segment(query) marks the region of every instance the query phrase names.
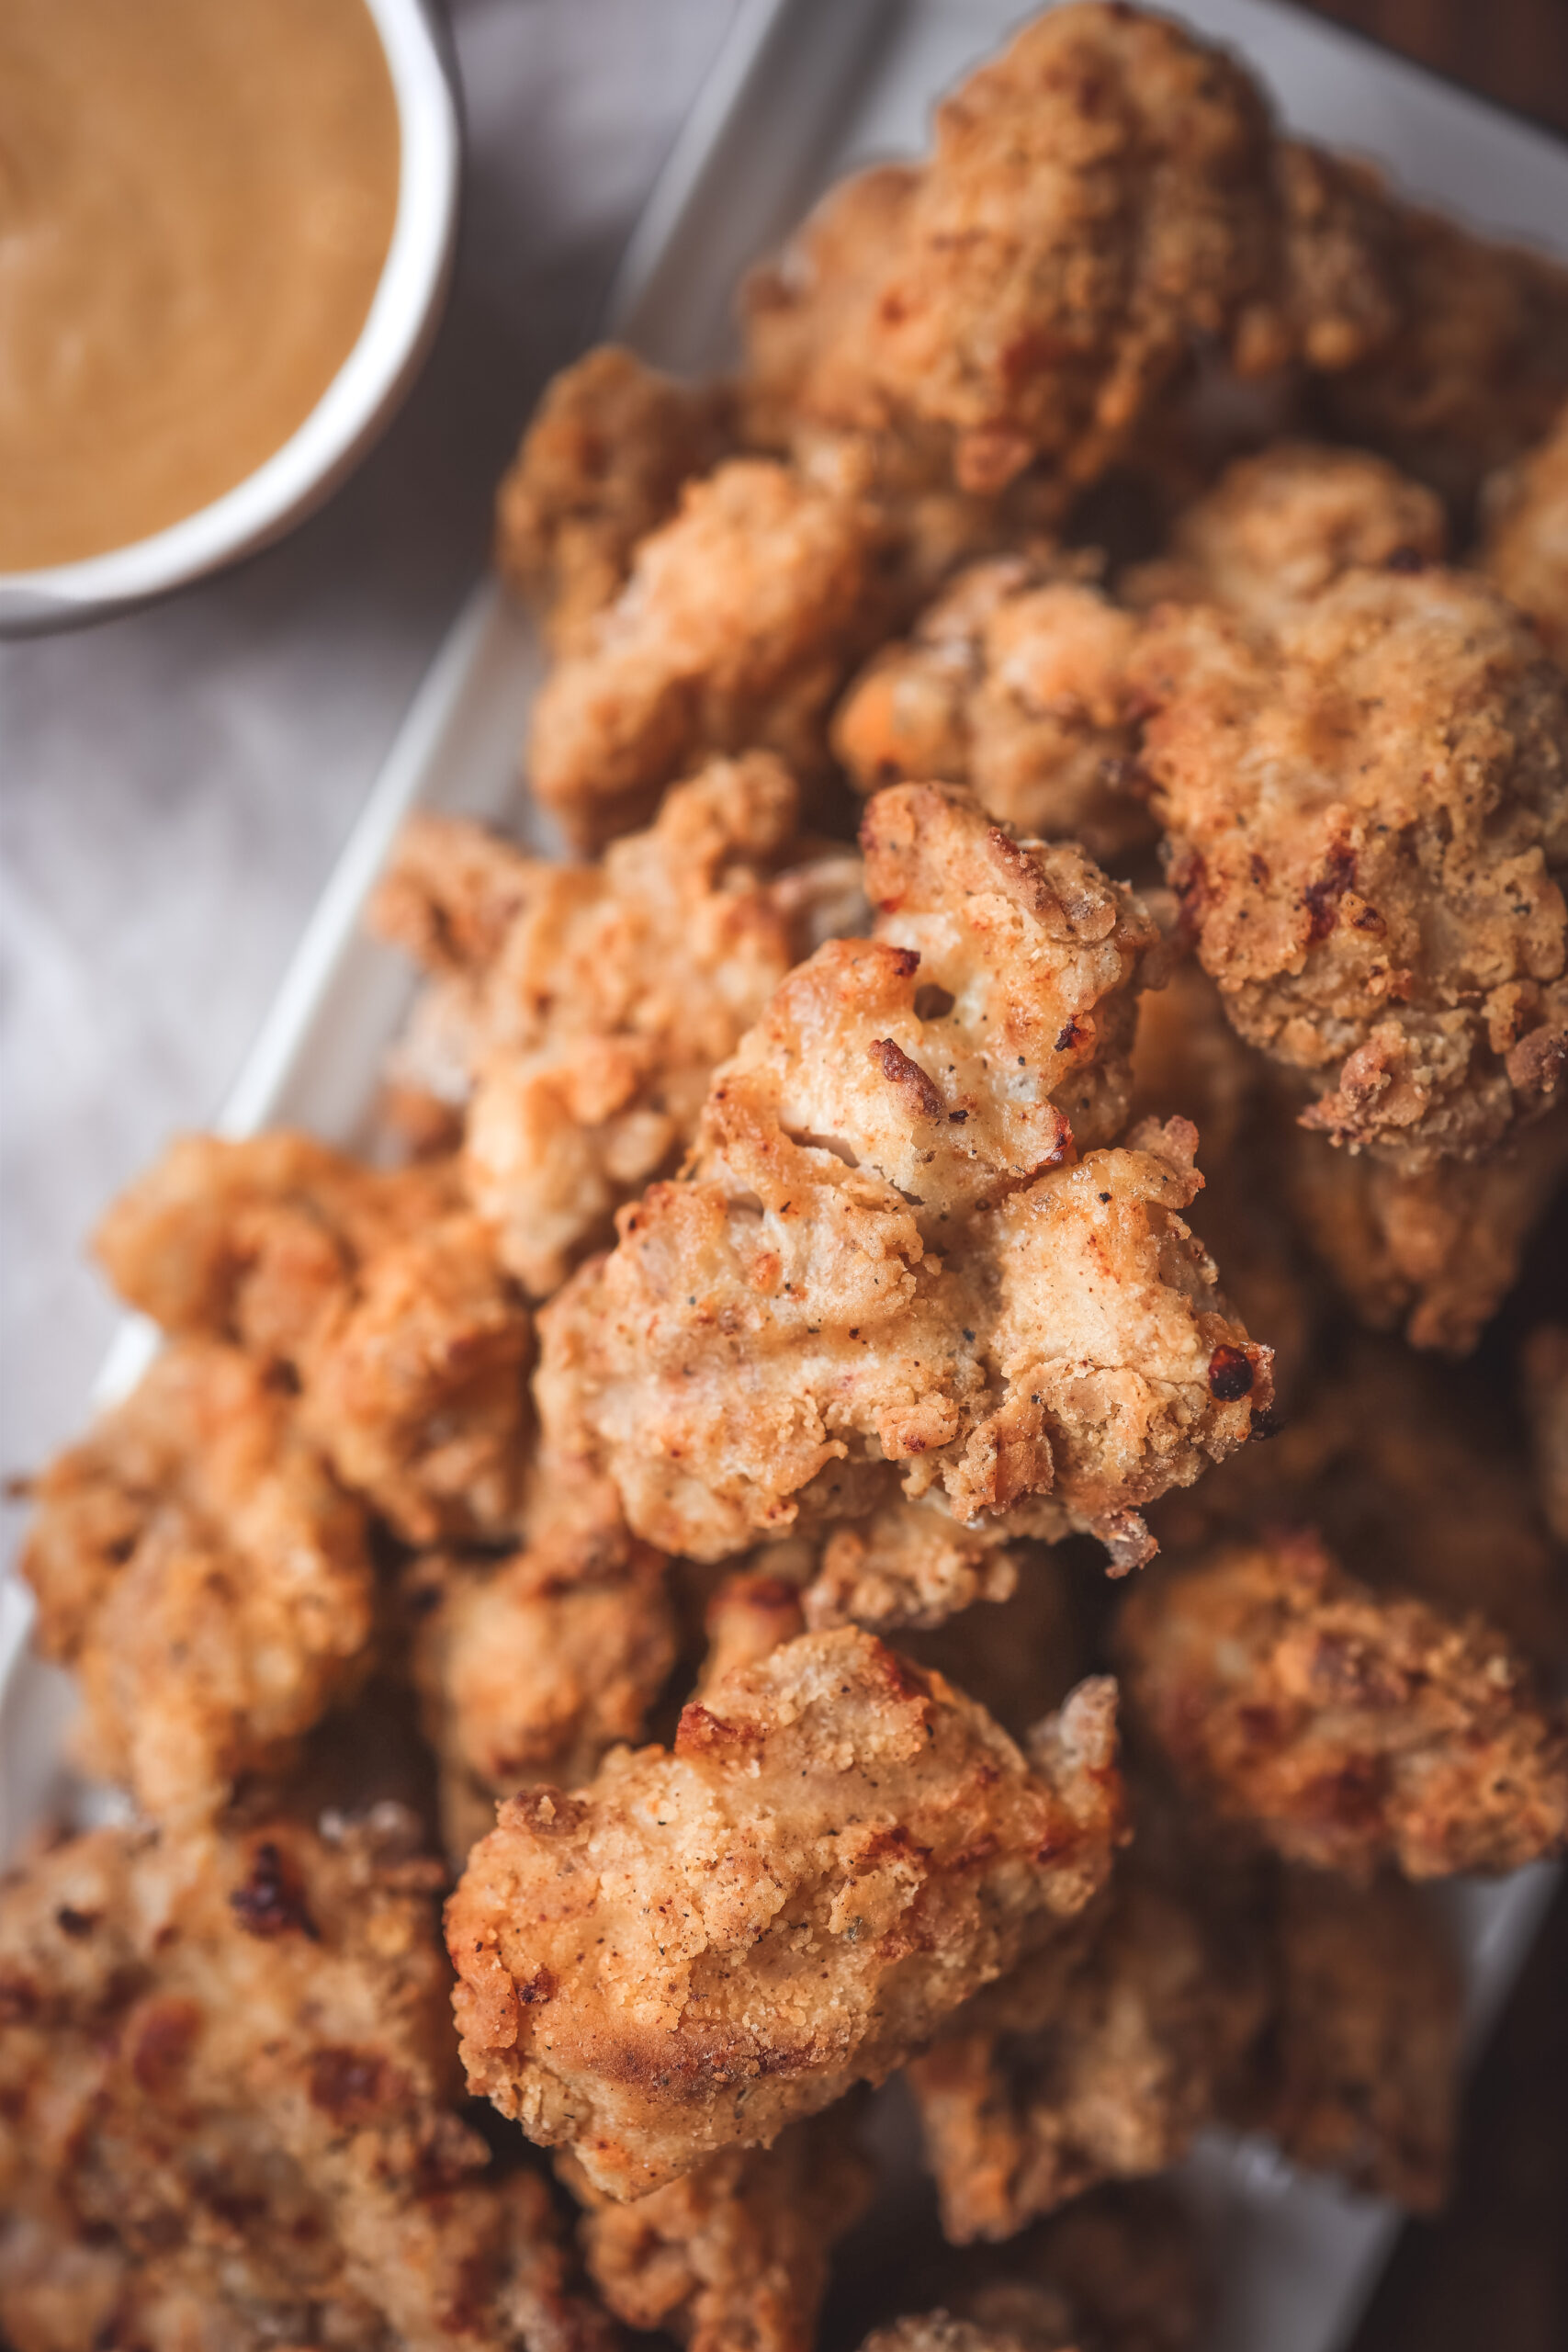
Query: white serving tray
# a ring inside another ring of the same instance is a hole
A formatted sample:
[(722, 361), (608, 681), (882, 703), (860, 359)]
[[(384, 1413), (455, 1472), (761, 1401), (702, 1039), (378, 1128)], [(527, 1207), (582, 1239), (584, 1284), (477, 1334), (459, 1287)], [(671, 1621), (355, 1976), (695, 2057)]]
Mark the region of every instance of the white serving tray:
[[(729, 356), (729, 300), (741, 269), (784, 233), (830, 180), (874, 157), (920, 149), (934, 97), (1036, 10), (1011, 0), (742, 0), (729, 35), (631, 239), (610, 306), (607, 329), (656, 362), (686, 373), (713, 369)], [(518, 784), (518, 751), (541, 662), (531, 627), (488, 583), (476, 589), (432, 665), (299, 947), (271, 1013), (217, 1125), (230, 1136), (284, 1122), (348, 1144), (365, 1130), (380, 1059), (408, 1002), (413, 981), (400, 959), (360, 935), (358, 916), (405, 813), (416, 805), (500, 820), (550, 854), (560, 845)], [(1180, 0), (1179, 14), (1244, 52), (1293, 128), (1384, 163), (1405, 187), (1488, 230), (1568, 253), (1568, 151), (1550, 137), (1332, 26), (1269, 0)], [(1220, 2310), (1205, 2352), (1334, 2352), (1348, 2339), (1400, 2222), (1392, 2208), (1294, 2172), (1265, 2143), (1211, 2132), (1181, 2172), (1211, 2230), (1221, 2275)], [(61, 1743), (73, 1702), (69, 1682), (27, 1653), (31, 1600), (14, 1577), (0, 1586), (0, 1857), (69, 1790)], [(1506, 1996), (1559, 1875), (1540, 1866), (1501, 1883), (1455, 1883), (1438, 1896), (1465, 1956), (1472, 2047), (1482, 2040)], [(124, 1393), (148, 1361), (156, 1335), (131, 1320), (105, 1363), (94, 1402)]]

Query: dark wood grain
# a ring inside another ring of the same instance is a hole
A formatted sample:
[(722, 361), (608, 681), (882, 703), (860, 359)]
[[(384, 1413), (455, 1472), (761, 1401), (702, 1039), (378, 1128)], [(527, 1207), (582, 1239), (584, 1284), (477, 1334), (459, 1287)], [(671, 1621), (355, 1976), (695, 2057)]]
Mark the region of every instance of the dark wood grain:
[(1314, 11), (1364, 33), (1466, 85), (1558, 130), (1568, 133), (1568, 0), (1307, 0)]

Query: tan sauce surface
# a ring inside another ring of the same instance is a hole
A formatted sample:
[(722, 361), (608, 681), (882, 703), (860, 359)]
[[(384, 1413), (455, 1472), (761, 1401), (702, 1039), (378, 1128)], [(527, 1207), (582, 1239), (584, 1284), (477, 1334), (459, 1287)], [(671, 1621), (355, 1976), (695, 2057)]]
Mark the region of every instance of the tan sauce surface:
[(380, 42), (362, 0), (0, 0), (0, 570), (27, 570), (98, 554), (163, 529), (231, 489), (276, 451), (314, 407), (357, 340), (390, 242), (398, 193), (399, 136), (394, 96)]

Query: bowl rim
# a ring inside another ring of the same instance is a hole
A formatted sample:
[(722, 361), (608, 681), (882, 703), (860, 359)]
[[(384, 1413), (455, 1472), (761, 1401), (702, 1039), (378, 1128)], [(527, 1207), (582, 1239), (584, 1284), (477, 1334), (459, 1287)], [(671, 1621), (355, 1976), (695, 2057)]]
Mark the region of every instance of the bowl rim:
[(0, 572), (0, 634), (61, 626), (125, 608), (185, 584), (272, 542), (322, 501), (351, 467), (410, 382), (434, 331), (453, 263), (461, 158), (460, 116), (445, 40), (426, 0), (362, 0), (378, 33), (391, 80), (399, 130), (399, 188), (391, 236), (367, 314), (351, 350), (306, 418), (265, 462), (220, 497), (156, 533), (97, 555), (53, 566)]

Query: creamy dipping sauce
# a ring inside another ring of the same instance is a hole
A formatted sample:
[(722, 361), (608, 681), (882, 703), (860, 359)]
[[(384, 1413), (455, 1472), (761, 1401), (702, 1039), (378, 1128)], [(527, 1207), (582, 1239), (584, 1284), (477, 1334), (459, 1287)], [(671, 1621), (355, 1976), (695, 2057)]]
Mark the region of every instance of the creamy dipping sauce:
[(0, 0), (0, 571), (31, 570), (102, 553), (160, 530), (206, 505), (254, 472), (306, 419), (349, 354), (364, 323), (390, 242), (399, 188), (399, 128), (389, 70), (364, 0)]

